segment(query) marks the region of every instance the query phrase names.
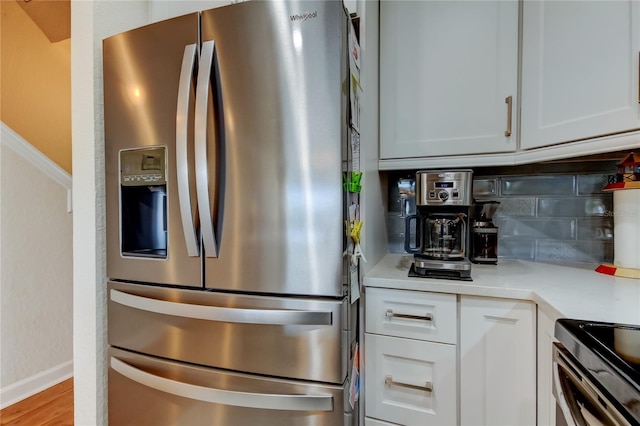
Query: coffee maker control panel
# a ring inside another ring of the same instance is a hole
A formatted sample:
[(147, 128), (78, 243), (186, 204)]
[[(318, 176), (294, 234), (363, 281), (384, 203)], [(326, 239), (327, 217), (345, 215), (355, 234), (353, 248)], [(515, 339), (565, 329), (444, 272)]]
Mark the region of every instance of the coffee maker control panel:
[(472, 203), (472, 170), (466, 169), (465, 170), (447, 171), (418, 171), (416, 174), (416, 206), (436, 205), (449, 206), (470, 206)]

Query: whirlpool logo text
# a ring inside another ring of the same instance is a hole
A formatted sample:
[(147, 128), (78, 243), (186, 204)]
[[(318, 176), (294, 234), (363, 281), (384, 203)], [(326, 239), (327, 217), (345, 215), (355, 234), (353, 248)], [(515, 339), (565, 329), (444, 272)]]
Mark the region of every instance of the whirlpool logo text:
[(312, 12), (305, 12), (300, 14), (290, 15), (290, 18), (292, 22), (296, 22), (296, 21), (301, 23), (309, 19), (317, 18), (318, 12), (316, 11)]

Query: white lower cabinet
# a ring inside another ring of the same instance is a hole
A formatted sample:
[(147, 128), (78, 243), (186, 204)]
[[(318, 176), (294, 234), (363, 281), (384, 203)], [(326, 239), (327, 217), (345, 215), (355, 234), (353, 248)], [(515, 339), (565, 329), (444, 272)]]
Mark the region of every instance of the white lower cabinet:
[(537, 396), (538, 406), (538, 419), (537, 424), (540, 426), (551, 426), (555, 425), (556, 419), (556, 403), (552, 391), (553, 354), (552, 350), (555, 340), (555, 317), (551, 318), (541, 310), (538, 310), (537, 331), (537, 360), (538, 372), (537, 376), (538, 384)]
[(516, 426), (536, 424), (536, 305), (532, 302), (506, 299), (367, 287), (365, 295), (364, 388), (365, 426), (402, 425), (503, 425)]
[(365, 359), (367, 388), (366, 397), (367, 416), (404, 425), (456, 425), (456, 349), (455, 345), (437, 343), (377, 335), (372, 334), (365, 337), (366, 345)]
[(394, 424), (423, 426), (434, 425), (457, 425), (457, 419), (457, 298), (455, 294), (435, 293), (376, 288), (367, 288), (365, 298), (365, 377), (365, 415), (370, 425), (377, 425), (376, 420)]
[(469, 296), (460, 296), (460, 387), (461, 425), (497, 425), (520, 426), (536, 424), (536, 305), (532, 302)]

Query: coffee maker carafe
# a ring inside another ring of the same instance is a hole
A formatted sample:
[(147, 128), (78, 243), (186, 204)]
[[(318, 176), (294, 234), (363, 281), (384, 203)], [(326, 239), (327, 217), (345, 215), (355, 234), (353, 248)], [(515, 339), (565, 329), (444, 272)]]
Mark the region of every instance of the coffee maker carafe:
[(498, 227), (493, 224), (493, 217), (500, 203), (496, 201), (476, 201), (474, 208), (473, 218), (471, 222), (471, 251), (470, 260), (475, 263), (484, 264), (497, 264), (498, 258)]
[[(468, 220), (469, 210), (472, 200), (472, 170), (459, 170), (457, 171), (420, 171), (416, 173), (416, 214), (407, 217), (405, 223), (405, 251), (414, 254), (414, 263), (408, 275), (413, 276), (470, 280), (471, 264), (467, 258), (468, 236)], [(415, 222), (415, 241), (411, 241), (411, 228)]]

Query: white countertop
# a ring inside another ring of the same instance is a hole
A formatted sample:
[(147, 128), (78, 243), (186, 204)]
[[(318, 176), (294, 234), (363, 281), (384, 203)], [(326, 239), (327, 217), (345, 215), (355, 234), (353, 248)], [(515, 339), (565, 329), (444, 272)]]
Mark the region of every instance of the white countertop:
[(413, 255), (388, 254), (370, 271), (365, 275), (364, 286), (449, 293), (528, 300), (535, 302), (552, 320), (563, 317), (568, 318), (640, 325), (640, 280), (606, 275), (593, 271), (597, 265), (581, 264), (562, 265), (516, 260), (500, 260), (498, 265), (481, 265), (473, 264), (471, 274), (473, 282), (427, 278), (408, 278), (408, 271), (413, 260)]

